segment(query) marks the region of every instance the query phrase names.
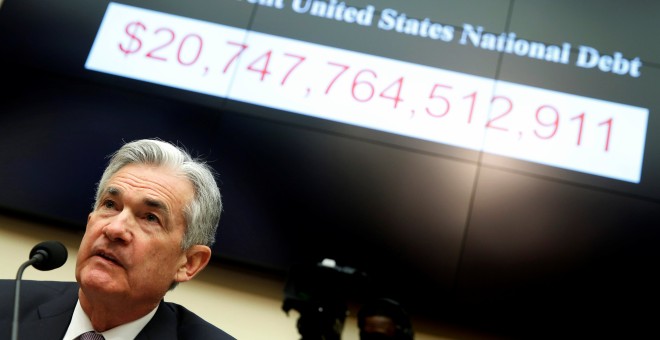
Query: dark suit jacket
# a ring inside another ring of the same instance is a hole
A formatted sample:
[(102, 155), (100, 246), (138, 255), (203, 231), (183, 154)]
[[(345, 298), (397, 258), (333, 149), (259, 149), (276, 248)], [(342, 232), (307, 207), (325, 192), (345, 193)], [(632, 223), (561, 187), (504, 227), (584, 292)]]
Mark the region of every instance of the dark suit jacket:
[[(78, 283), (71, 282), (36, 281), (24, 280), (21, 284), (18, 338), (22, 340), (32, 339), (45, 340), (61, 340), (66, 332), (74, 311), (78, 296)], [(153, 318), (138, 335), (135, 339), (156, 339), (160, 340), (169, 339), (209, 339), (234, 340), (235, 338), (201, 318), (184, 307), (177, 304), (161, 301)], [(0, 280), (0, 340), (10, 340), (13, 315), (15, 280)]]

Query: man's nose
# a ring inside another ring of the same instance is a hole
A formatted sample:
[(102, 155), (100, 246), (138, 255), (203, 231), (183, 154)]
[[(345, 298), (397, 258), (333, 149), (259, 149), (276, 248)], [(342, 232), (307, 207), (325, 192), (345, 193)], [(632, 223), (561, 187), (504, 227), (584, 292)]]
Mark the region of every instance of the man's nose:
[(122, 210), (119, 214), (115, 216), (110, 223), (105, 226), (104, 230), (104, 234), (112, 241), (116, 241), (124, 243), (129, 243), (133, 237), (132, 230), (136, 223), (135, 217), (131, 214), (129, 210)]

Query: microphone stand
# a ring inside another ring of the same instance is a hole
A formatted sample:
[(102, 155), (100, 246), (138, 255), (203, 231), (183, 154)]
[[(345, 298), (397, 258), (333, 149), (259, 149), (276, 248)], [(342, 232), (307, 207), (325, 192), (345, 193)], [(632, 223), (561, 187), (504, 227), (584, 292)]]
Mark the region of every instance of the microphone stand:
[(14, 305), (13, 312), (12, 331), (11, 340), (18, 340), (18, 330), (19, 310), (19, 306), (20, 288), (22, 275), (25, 269), (30, 266), (36, 263), (43, 261), (48, 256), (47, 252), (42, 250), (38, 250), (36, 254), (32, 258), (21, 265), (17, 273), (15, 284), (15, 288)]

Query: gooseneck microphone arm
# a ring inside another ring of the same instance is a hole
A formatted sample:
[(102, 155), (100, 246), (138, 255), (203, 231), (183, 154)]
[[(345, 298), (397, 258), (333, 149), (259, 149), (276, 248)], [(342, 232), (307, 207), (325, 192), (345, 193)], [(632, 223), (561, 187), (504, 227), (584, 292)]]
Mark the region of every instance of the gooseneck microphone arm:
[(36, 269), (45, 271), (54, 269), (62, 266), (66, 261), (68, 254), (66, 247), (62, 243), (55, 241), (45, 241), (36, 245), (32, 250), (30, 254), (30, 259), (22, 264), (18, 270), (15, 283), (15, 290), (11, 340), (18, 340), (18, 330), (20, 290), (22, 276), (25, 269), (30, 266), (34, 266)]
[(21, 280), (22, 276), (25, 269), (35, 263), (43, 261), (44, 257), (44, 251), (42, 250), (37, 254), (32, 257), (32, 258), (21, 265), (18, 270), (15, 283), (15, 290), (13, 315), (12, 330), (12, 340), (17, 340), (18, 326), (19, 307), (19, 303)]

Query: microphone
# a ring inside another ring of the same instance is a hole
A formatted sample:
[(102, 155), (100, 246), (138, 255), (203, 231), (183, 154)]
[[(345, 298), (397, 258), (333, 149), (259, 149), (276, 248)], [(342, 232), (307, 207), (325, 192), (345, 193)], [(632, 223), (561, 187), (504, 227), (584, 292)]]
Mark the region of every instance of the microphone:
[(58, 268), (62, 266), (66, 262), (68, 254), (66, 247), (61, 243), (57, 241), (44, 241), (33, 247), (30, 253), (30, 259), (27, 263), (33, 261), (31, 264), (35, 268), (42, 271), (46, 271)]
[(17, 340), (18, 336), (18, 322), (20, 290), (20, 285), (23, 272), (27, 267), (31, 265), (35, 268), (42, 271), (46, 271), (58, 268), (62, 266), (66, 262), (68, 254), (66, 247), (61, 243), (57, 241), (44, 241), (34, 246), (30, 253), (30, 259), (22, 264), (19, 268), (16, 278), (13, 316), (12, 331), (12, 340)]

